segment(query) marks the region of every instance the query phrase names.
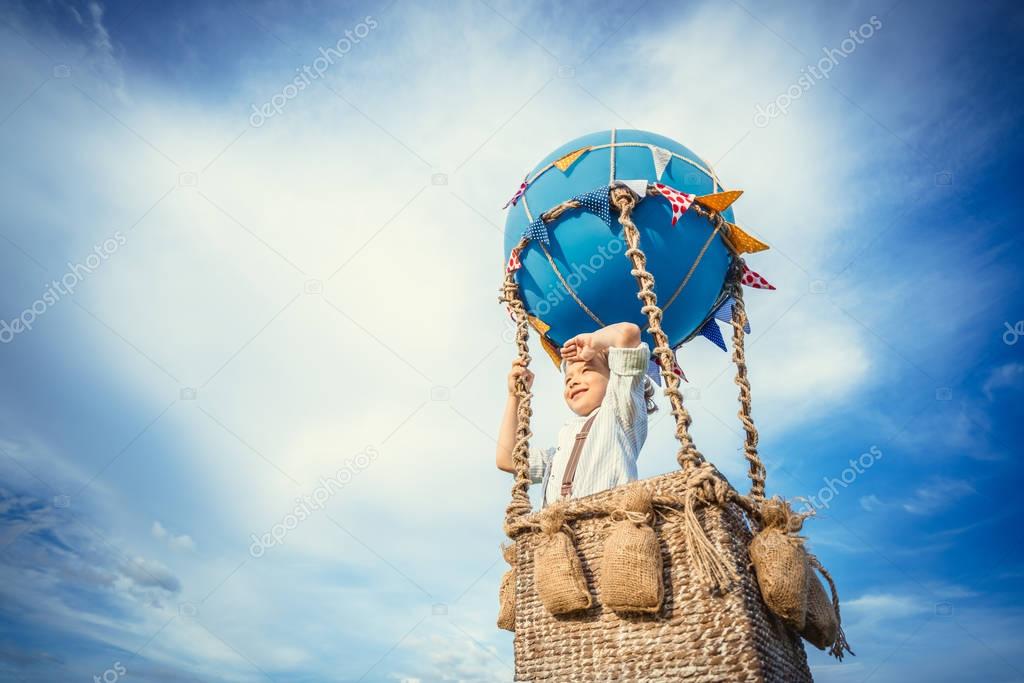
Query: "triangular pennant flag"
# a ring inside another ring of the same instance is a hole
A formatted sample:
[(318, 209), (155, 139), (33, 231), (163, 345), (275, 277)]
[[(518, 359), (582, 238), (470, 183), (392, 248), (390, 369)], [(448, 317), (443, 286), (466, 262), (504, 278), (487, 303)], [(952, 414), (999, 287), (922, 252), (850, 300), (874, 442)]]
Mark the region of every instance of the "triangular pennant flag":
[(696, 201), (708, 209), (718, 212), (722, 212), (730, 206), (743, 194), (743, 190), (734, 190), (701, 196), (696, 198)]
[(542, 218), (537, 218), (529, 224), (522, 235), (531, 240), (538, 240), (542, 242), (546, 245), (550, 245), (550, 240), (547, 227)]
[(514, 195), (508, 200), (502, 208), (507, 209), (510, 205), (515, 206), (518, 201), (523, 195), (527, 188), (526, 176)]
[(726, 242), (733, 250), (737, 254), (750, 253), (754, 253), (768, 249), (768, 245), (755, 238), (747, 233), (737, 225), (729, 223), (729, 233), (728, 237), (723, 236)]
[(592, 148), (588, 146), (576, 150), (567, 154), (554, 162), (554, 166), (564, 173), (585, 153)]
[(723, 351), (727, 350), (720, 328), (713, 317), (708, 319), (700, 329), (700, 334), (719, 346)]
[(582, 207), (588, 211), (597, 215), (610, 227), (611, 223), (609, 200), (609, 192), (607, 187), (601, 187), (589, 192), (578, 195), (572, 198), (581, 203)]
[(561, 357), (558, 349), (552, 341), (545, 336), (540, 337), (541, 344), (544, 350), (557, 368), (561, 368)]
[(506, 266), (506, 273), (515, 271), (521, 268), (520, 252), (520, 248), (512, 248), (509, 259)]
[(655, 178), (660, 181), (665, 170), (672, 157), (672, 153), (664, 148), (652, 145), (650, 147), (655, 170)]
[[(660, 370), (661, 363), (657, 356), (652, 356), (648, 366), (647, 373), (658, 386), (662, 386), (662, 380)], [(689, 382), (674, 356), (673, 357), (673, 363), (672, 372), (678, 376), (684, 381)]]
[(659, 192), (670, 204), (673, 214), (671, 224), (674, 226), (682, 215), (686, 212), (696, 198), (694, 194), (683, 193), (675, 189), (661, 183), (655, 183), (654, 186)]
[(535, 316), (529, 315), (528, 320), (533, 327), (540, 335), (544, 335), (550, 330), (550, 326), (540, 319)]
[(766, 281), (765, 278), (756, 272), (749, 269), (744, 262), (743, 273), (741, 279), (741, 284), (754, 288), (773, 290), (777, 288)]
[(653, 357), (649, 361), (646, 373), (657, 386), (662, 387), (662, 382), (659, 366)]
[[(730, 295), (714, 313), (714, 318), (730, 324), (733, 319), (733, 307), (735, 303), (735, 298)], [(744, 324), (744, 333), (750, 334), (749, 318)]]
[(616, 179), (611, 186), (623, 186), (627, 187), (641, 199), (645, 197), (647, 193), (648, 183), (647, 179), (625, 180)]

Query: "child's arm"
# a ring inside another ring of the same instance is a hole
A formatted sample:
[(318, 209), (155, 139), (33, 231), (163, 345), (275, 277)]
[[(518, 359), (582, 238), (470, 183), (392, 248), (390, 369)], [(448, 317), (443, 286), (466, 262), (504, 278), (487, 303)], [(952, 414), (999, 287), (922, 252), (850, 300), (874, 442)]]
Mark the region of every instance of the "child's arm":
[(534, 376), (530, 370), (525, 367), (521, 359), (516, 359), (508, 376), (507, 388), (508, 394), (499, 431), (496, 454), (496, 466), (503, 471), (514, 473), (515, 469), (512, 454), (515, 445), (516, 437), (517, 417), (519, 402), (515, 387), (517, 378), (522, 376), (528, 389), (532, 386)]
[(625, 348), (634, 348), (639, 346), (641, 338), (640, 328), (634, 323), (622, 322), (606, 326), (592, 333), (579, 334), (568, 341), (561, 349), (561, 355), (564, 360), (569, 361), (579, 360), (588, 361), (612, 347)]

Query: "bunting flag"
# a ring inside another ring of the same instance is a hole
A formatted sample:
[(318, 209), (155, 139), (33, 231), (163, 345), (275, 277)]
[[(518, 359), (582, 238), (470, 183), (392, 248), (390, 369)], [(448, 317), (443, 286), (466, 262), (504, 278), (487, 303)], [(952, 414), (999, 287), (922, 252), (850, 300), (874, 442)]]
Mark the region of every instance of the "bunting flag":
[[(731, 294), (715, 312), (714, 311), (713, 317), (726, 323), (731, 323), (733, 319), (733, 306), (735, 303), (735, 298)], [(748, 334), (750, 333), (749, 317), (744, 324), (744, 332)]]
[(601, 187), (589, 192), (574, 196), (573, 199), (579, 201), (584, 209), (598, 216), (610, 227), (611, 225), (611, 219), (609, 201), (609, 192), (607, 187)]
[(550, 330), (550, 326), (536, 316), (528, 315), (528, 321), (540, 335), (545, 335)]
[(510, 205), (515, 206), (518, 201), (523, 195), (527, 188), (526, 176), (524, 179), (520, 186), (516, 192), (505, 204), (502, 208), (507, 209)]
[(741, 279), (741, 284), (754, 288), (773, 290), (777, 288), (766, 281), (766, 279), (756, 272), (749, 269), (744, 262), (743, 273)]
[(520, 252), (520, 248), (513, 248), (506, 266), (506, 273), (512, 272), (520, 269), (522, 265), (519, 256)]
[(655, 171), (655, 178), (660, 181), (665, 170), (672, 157), (672, 152), (658, 146), (650, 145)]
[[(656, 356), (652, 356), (648, 363), (647, 374), (659, 387), (662, 386), (662, 379), (660, 371), (660, 362)], [(674, 357), (672, 372), (684, 381), (688, 382), (688, 380), (683, 372), (676, 359)]]
[(723, 234), (723, 238), (728, 246), (738, 255), (745, 253), (753, 253), (769, 249), (768, 245), (755, 238), (747, 233), (737, 225), (729, 223), (729, 233), (727, 237)]
[(723, 351), (727, 351), (726, 345), (720, 329), (714, 317), (707, 320), (701, 328), (699, 333), (720, 347)]
[(706, 208), (720, 213), (725, 210), (730, 206), (743, 194), (743, 190), (735, 190), (706, 195), (696, 198), (696, 201)]
[(561, 369), (561, 357), (558, 349), (552, 341), (548, 337), (541, 335), (540, 339), (542, 347), (557, 368)]
[(661, 183), (655, 183), (654, 185), (662, 196), (668, 200), (671, 206), (673, 214), (671, 224), (674, 226), (682, 215), (686, 212), (696, 198), (695, 195), (681, 192)]
[(530, 223), (524, 231), (523, 236), (531, 240), (538, 240), (542, 242), (546, 245), (550, 245), (550, 240), (547, 227), (542, 218), (539, 217)]
[(625, 180), (616, 179), (611, 183), (610, 187), (621, 186), (627, 187), (642, 200), (647, 194), (648, 183), (647, 179)]
[(554, 166), (564, 173), (568, 171), (568, 169), (576, 163), (581, 156), (592, 148), (588, 146), (576, 150), (567, 154), (554, 162)]

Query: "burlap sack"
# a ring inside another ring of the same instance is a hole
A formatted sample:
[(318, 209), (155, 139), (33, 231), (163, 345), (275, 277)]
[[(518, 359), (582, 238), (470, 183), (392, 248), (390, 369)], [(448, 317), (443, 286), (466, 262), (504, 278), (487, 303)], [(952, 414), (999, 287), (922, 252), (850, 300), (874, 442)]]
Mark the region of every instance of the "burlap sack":
[(809, 642), (819, 649), (824, 650), (832, 646), (837, 640), (839, 629), (839, 622), (832, 602), (828, 595), (824, 586), (809, 563), (807, 569), (807, 603), (805, 624), (800, 634)]
[(621, 509), (613, 511), (612, 518), (616, 520), (605, 542), (599, 580), (600, 597), (602, 605), (618, 612), (640, 612), (655, 613), (660, 611), (664, 596), (662, 554), (657, 537), (651, 525), (653, 518), (651, 494), (644, 486), (634, 485), (627, 490)]
[(511, 567), (502, 577), (499, 594), (499, 611), (497, 619), (497, 627), (514, 632), (515, 624), (515, 592), (516, 580), (515, 545), (502, 546), (502, 552), (505, 559)]
[(772, 611), (799, 631), (803, 629), (805, 624), (807, 601), (807, 578), (810, 571), (801, 539), (777, 528), (767, 528), (758, 533), (751, 542), (749, 550), (763, 599)]
[(572, 540), (562, 526), (564, 504), (555, 503), (549, 505), (542, 520), (542, 532), (534, 554), (534, 581), (540, 601), (551, 614), (559, 615), (591, 607), (593, 600), (587, 586), (581, 563)]

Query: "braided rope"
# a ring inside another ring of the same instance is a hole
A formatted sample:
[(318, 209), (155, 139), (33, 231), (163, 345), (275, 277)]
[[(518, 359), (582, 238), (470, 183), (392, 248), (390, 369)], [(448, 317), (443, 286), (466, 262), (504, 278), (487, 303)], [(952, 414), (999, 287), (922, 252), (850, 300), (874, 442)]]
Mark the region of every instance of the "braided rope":
[[(516, 439), (512, 454), (515, 471), (515, 479), (512, 486), (511, 499), (506, 509), (505, 531), (511, 537), (512, 523), (517, 519), (529, 514), (532, 510), (528, 492), (530, 483), (529, 468), (529, 441), (532, 435), (530, 427), (532, 390), (527, 387), (525, 379), (522, 375), (516, 379), (515, 392), (518, 400), (517, 411)], [(523, 361), (523, 367), (528, 368), (531, 359), (528, 346), (529, 326), (525, 308), (518, 294), (518, 287), (512, 270), (506, 272), (499, 301), (507, 304), (516, 321), (516, 342), (519, 359)], [(527, 244), (527, 238), (523, 238), (517, 245), (516, 249), (522, 249)]]
[(731, 319), (733, 330), (733, 361), (736, 367), (734, 382), (739, 388), (738, 400), (740, 408), (737, 414), (745, 430), (744, 454), (749, 464), (748, 475), (751, 481), (750, 497), (756, 502), (763, 501), (765, 492), (766, 469), (758, 454), (759, 433), (751, 415), (751, 392), (745, 357), (745, 336), (744, 327), (747, 322), (741, 281), (743, 266), (743, 259), (736, 257), (731, 265), (728, 280), (728, 286), (734, 301)]
[(619, 219), (628, 248), (625, 253), (633, 265), (631, 272), (640, 287), (637, 296), (643, 303), (642, 312), (648, 316), (648, 331), (657, 343), (653, 352), (658, 358), (665, 387), (664, 392), (671, 404), (676, 423), (676, 437), (681, 445), (676, 459), (682, 469), (698, 466), (706, 461), (694, 444), (688, 428), (693, 421), (683, 402), (679, 388), (680, 378), (671, 370), (674, 366), (674, 353), (670, 347), (668, 337), (661, 327), (663, 312), (658, 306), (654, 286), (654, 277), (646, 268), (646, 256), (639, 244), (639, 230), (630, 216), (637, 203), (637, 197), (629, 188), (620, 186), (611, 189), (611, 204), (620, 211)]

